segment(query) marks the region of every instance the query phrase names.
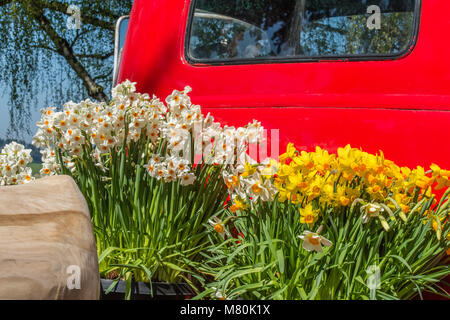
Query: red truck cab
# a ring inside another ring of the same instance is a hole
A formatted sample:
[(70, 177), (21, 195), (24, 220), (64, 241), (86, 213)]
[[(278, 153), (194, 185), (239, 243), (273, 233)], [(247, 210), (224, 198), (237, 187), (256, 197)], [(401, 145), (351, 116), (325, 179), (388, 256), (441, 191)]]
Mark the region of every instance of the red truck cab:
[(163, 97), (187, 85), (193, 88), (191, 96), (193, 102), (202, 106), (204, 112), (210, 112), (221, 124), (241, 126), (256, 118), (267, 129), (279, 129), (281, 152), (289, 142), (294, 142), (298, 149), (311, 151), (317, 145), (332, 152), (347, 144), (374, 153), (383, 150), (385, 157), (402, 166), (428, 166), (435, 163), (444, 168), (450, 168), (449, 129), (450, 123), (450, 43), (442, 35), (450, 29), (450, 2), (439, 0), (376, 0), (370, 2), (359, 0), (329, 1), (281, 0), (218, 0), (214, 1), (196, 0), (135, 0), (131, 14), (117, 78), (118, 82), (128, 79), (138, 84), (138, 90)]

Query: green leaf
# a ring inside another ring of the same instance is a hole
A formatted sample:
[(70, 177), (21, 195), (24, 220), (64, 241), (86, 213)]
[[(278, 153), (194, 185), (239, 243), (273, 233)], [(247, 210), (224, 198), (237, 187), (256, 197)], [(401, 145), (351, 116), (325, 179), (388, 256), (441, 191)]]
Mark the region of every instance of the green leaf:
[(282, 249), (279, 249), (277, 252), (278, 263), (280, 272), (282, 274), (284, 274), (285, 268), (285, 261), (284, 254)]

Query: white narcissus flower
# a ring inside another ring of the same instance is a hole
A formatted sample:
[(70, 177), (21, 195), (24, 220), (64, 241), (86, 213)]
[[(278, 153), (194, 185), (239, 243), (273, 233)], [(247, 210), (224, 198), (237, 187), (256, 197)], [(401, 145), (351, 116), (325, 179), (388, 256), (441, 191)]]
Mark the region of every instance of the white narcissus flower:
[(190, 169), (189, 161), (187, 160), (181, 159), (176, 162), (176, 167), (178, 176), (182, 176), (184, 174), (188, 173)]
[(171, 169), (170, 169), (166, 171), (166, 174), (163, 179), (165, 180), (163, 181), (167, 183), (172, 182), (177, 180), (177, 178), (176, 173)]
[(273, 199), (278, 191), (278, 190), (275, 186), (270, 179), (266, 179), (264, 182), (263, 186), (268, 190), (269, 197), (268, 200), (263, 200), (265, 201), (269, 201), (273, 200)]
[(244, 142), (245, 141), (248, 134), (248, 132), (247, 128), (241, 127), (237, 129), (236, 128), (235, 135), (236, 139), (240, 142)]
[(144, 167), (150, 176), (153, 177), (155, 176), (155, 173), (157, 168), (154, 162), (150, 161), (147, 165), (144, 165)]
[(190, 98), (187, 94), (193, 90), (188, 86), (181, 92), (175, 89), (172, 93), (172, 94), (167, 97), (166, 102), (169, 108), (170, 112), (171, 112), (176, 115), (179, 115), (185, 108), (189, 108), (191, 104)]
[(210, 126), (214, 123), (214, 118), (209, 112), (205, 118), (204, 118), (203, 122), (203, 126), (204, 128), (208, 128)]
[[(175, 158), (177, 157), (172, 157), (165, 159), (157, 155), (153, 155), (148, 164), (143, 166), (147, 172), (150, 176), (159, 180), (164, 179), (165, 182), (169, 182), (174, 181), (178, 179), (183, 179), (182, 183), (186, 185), (191, 183), (191, 177), (189, 173), (189, 168), (188, 163), (181, 159)], [(180, 166), (184, 170), (180, 171)]]
[(221, 150), (216, 150), (212, 159), (212, 163), (221, 165), (224, 164), (232, 164), (233, 162), (233, 154), (228, 153)]
[(228, 300), (222, 292), (222, 291), (214, 287), (210, 287), (215, 291), (214, 297), (219, 300)]
[(234, 127), (225, 126), (223, 130), (224, 136), (225, 136), (225, 140), (228, 141), (234, 140), (234, 139), (236, 136), (236, 128)]
[(246, 185), (247, 183), (247, 188), (246, 190), (247, 194), (251, 197), (252, 201), (256, 201), (260, 198), (268, 198), (268, 193), (263, 186), (263, 184), (260, 178), (258, 177), (254, 178), (245, 180)]
[(157, 180), (161, 180), (162, 179), (166, 176), (167, 176), (167, 169), (161, 164), (159, 165), (158, 165), (155, 171), (155, 175), (154, 176)]
[(240, 188), (240, 178), (238, 174), (231, 174), (225, 171), (223, 171), (222, 175), (225, 183), (228, 189), (228, 191), (231, 195), (236, 189)]
[(216, 217), (214, 217), (213, 220), (208, 220), (208, 223), (213, 227), (214, 231), (221, 235), (224, 239), (228, 236), (230, 236), (229, 232), (226, 230), (225, 226), (225, 222)]
[(0, 185), (14, 185), (27, 183), (35, 179), (32, 176), (31, 169), (26, 166), (32, 162), (31, 151), (30, 149), (25, 149), (24, 146), (13, 141), (10, 143), (4, 146), (0, 153)]
[(66, 164), (67, 168), (72, 172), (70, 173), (74, 173), (76, 170), (76, 164), (73, 162), (67, 159), (66, 162)]
[(24, 184), (28, 183), (36, 179), (32, 176), (32, 169), (30, 168), (25, 168), (25, 170), (20, 173), (19, 176), (19, 181)]
[(38, 129), (38, 131), (36, 135), (32, 138), (32, 143), (35, 147), (40, 148), (44, 147), (46, 145), (45, 143), (45, 139), (43, 139), (43, 133), (42, 129)]
[(248, 179), (244, 180), (245, 184), (247, 184), (247, 188), (246, 190), (247, 194), (251, 197), (253, 202), (257, 201), (259, 198), (263, 201), (268, 201), (273, 200), (274, 195), (277, 193), (277, 189), (268, 178), (264, 181), (264, 183), (258, 172), (254, 176)]
[(318, 230), (314, 233), (310, 231), (304, 231), (302, 235), (299, 235), (299, 238), (304, 241), (303, 242), (302, 246), (305, 250), (310, 251), (322, 252), (322, 245), (328, 247), (332, 245), (332, 242), (320, 235), (321, 229), (322, 231), (322, 226), (320, 226)]
[(180, 178), (180, 183), (184, 186), (190, 185), (193, 184), (196, 179), (196, 176), (192, 173), (183, 173)]
[(386, 231), (390, 231), (390, 227), (383, 214), (386, 210), (393, 219), (393, 214), (391, 210), (385, 205), (376, 203), (370, 203), (363, 206), (362, 206), (360, 210), (363, 215), (362, 216), (362, 222), (363, 224), (368, 223), (370, 219), (374, 218), (378, 218), (382, 226)]
[(261, 125), (261, 123), (255, 120), (253, 120), (253, 122), (248, 124), (247, 127), (246, 141), (249, 143), (254, 144), (261, 142), (264, 138), (264, 129)]
[(136, 82), (131, 82), (128, 80), (126, 80), (112, 89), (112, 98), (115, 99), (119, 99), (125, 97), (130, 94), (134, 93), (136, 90)]
[(378, 204), (373, 203), (369, 203), (369, 204), (362, 206), (361, 209), (363, 212), (364, 213), (362, 217), (362, 223), (367, 223), (371, 217), (372, 218), (379, 217), (380, 214), (384, 211), (383, 207), (382, 207)]
[(164, 158), (159, 155), (155, 154), (153, 154), (150, 160), (151, 162), (152, 160), (155, 164), (159, 164), (163, 162), (164, 160)]
[(3, 154), (7, 154), (7, 156), (12, 156), (10, 157), (16, 156), (21, 152), (24, 150), (24, 146), (13, 141), (5, 146), (2, 151)]

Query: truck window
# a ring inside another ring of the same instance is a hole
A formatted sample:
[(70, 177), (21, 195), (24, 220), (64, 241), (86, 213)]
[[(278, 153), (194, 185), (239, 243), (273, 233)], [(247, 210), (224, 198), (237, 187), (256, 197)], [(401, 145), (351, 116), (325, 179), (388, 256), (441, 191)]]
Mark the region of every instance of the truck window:
[(188, 60), (196, 62), (224, 63), (255, 62), (269, 60), (299, 60), (347, 58), (351, 59), (390, 58), (403, 55), (412, 47), (418, 27), (420, 1), (415, 0), (240, 0), (193, 0), (187, 36), (186, 55)]

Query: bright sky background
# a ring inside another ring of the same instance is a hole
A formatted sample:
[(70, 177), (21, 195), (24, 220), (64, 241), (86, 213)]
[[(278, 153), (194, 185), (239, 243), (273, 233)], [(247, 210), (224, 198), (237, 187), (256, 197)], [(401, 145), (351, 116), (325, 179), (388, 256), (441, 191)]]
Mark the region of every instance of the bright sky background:
[[(9, 115), (7, 105), (6, 97), (4, 96), (0, 96), (0, 138), (5, 138), (6, 132), (6, 130), (9, 124)], [(5, 89), (3, 86), (1, 89), (2, 95)]]
[[(10, 124), (10, 120), (8, 104), (8, 98), (6, 94), (0, 97), (0, 138), (6, 138), (7, 130)], [(30, 124), (33, 134), (36, 130), (34, 128), (36, 123), (40, 118), (40, 108), (43, 108), (47, 106), (42, 105), (37, 108), (33, 107), (31, 108), (32, 116), (32, 120)], [(32, 135), (25, 135), (25, 142), (30, 142), (31, 144)], [(4, 92), (8, 88), (1, 86), (0, 92)]]

